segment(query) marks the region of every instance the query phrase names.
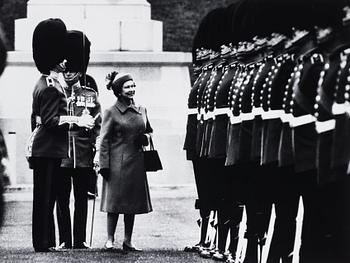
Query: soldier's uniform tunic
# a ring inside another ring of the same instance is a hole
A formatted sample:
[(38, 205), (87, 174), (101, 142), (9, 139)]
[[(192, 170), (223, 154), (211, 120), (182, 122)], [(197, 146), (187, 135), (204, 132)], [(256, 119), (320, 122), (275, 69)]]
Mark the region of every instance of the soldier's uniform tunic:
[(34, 88), (31, 119), (31, 124), (33, 132), (33, 137), (30, 161), (33, 169), (34, 179), (33, 208), (33, 219), (32, 226), (33, 246), (36, 251), (40, 251), (55, 246), (55, 233), (53, 211), (56, 196), (57, 186), (57, 180), (60, 176), (59, 169), (61, 163), (61, 159), (66, 158), (68, 153), (68, 132), (67, 134), (68, 125), (59, 126), (60, 116), (67, 115), (67, 101), (63, 90), (58, 81), (53, 77), (42, 75)]
[[(198, 104), (200, 95), (206, 85), (207, 82), (210, 77), (212, 66), (211, 62), (203, 61), (201, 66), (198, 66), (194, 72), (197, 78), (190, 91), (188, 98), (188, 111), (185, 140), (183, 149), (185, 150), (187, 159), (192, 161), (198, 198), (195, 203), (195, 208), (199, 210), (201, 219), (200, 222), (200, 236), (198, 246), (204, 246), (206, 241), (207, 228), (209, 219), (210, 210), (208, 206), (210, 187), (210, 183), (207, 174), (206, 162), (204, 158), (199, 158), (196, 148), (197, 127), (199, 127), (197, 116), (198, 116)], [(194, 249), (191, 246), (189, 250)]]
[(69, 114), (73, 116), (82, 116), (86, 108), (92, 117), (96, 118), (94, 128), (90, 130), (78, 127), (75, 125), (70, 128), (69, 133), (69, 157), (62, 160), (59, 179), (57, 203), (57, 213), (60, 236), (60, 244), (65, 243), (66, 247), (72, 247), (72, 231), (69, 205), (72, 183), (73, 181), (74, 197), (75, 203), (73, 228), (74, 246), (78, 246), (86, 241), (87, 204), (87, 194), (89, 185), (90, 173), (93, 166), (93, 160), (95, 152), (95, 145), (97, 136), (99, 136), (101, 125), (101, 109), (96, 92), (92, 88), (79, 86), (80, 87), (64, 87), (68, 98), (68, 104)]

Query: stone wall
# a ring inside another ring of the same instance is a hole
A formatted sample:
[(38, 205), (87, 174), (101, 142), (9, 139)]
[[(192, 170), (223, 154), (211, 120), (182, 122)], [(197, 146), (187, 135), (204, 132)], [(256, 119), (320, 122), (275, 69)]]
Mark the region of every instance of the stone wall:
[[(232, 0), (151, 0), (147, 0), (151, 5), (152, 19), (163, 21), (163, 51), (183, 51), (187, 52), (191, 50), (192, 40), (195, 33), (202, 18), (211, 10), (217, 7), (226, 6), (234, 1)], [(26, 8), (27, 0), (2, 0), (2, 5), (0, 11), (0, 22), (2, 23), (8, 39), (8, 46), (9, 50), (13, 50), (14, 44), (14, 19), (22, 18), (26, 17)]]

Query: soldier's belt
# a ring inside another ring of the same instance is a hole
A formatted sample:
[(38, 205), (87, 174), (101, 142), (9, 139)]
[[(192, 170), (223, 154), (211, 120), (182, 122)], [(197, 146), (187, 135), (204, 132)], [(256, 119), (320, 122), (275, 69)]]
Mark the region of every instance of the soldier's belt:
[(309, 114), (308, 114), (301, 116), (297, 117), (293, 117), (293, 119), (291, 123), (290, 121), (291, 127), (296, 127), (311, 123), (315, 122), (316, 120), (317, 119), (313, 116)]
[(238, 116), (232, 116), (234, 115), (230, 116), (230, 123), (233, 124), (237, 124), (242, 122), (241, 118)]
[(281, 115), (280, 118), (283, 123), (291, 123), (294, 117), (293, 116), (291, 113), (285, 113)]
[(214, 114), (215, 116), (222, 115), (229, 115), (229, 113), (231, 110), (227, 107), (223, 108), (215, 108), (214, 110)]
[(316, 130), (318, 134), (329, 131), (335, 129), (335, 120), (333, 119), (325, 121), (316, 121)]
[(266, 120), (271, 119), (279, 118), (284, 114), (284, 110), (270, 110), (266, 112), (263, 112), (261, 115), (262, 119)]
[(239, 117), (240, 117), (242, 121), (252, 120), (256, 117), (255, 116), (254, 114), (250, 112), (251, 113), (240, 113)]
[(202, 108), (201, 107), (198, 114), (197, 112), (197, 120), (200, 120), (204, 115), (205, 114), (205, 110)]
[(213, 119), (215, 118), (215, 115), (213, 111), (210, 111), (206, 113), (203, 115), (203, 118), (204, 120)]
[(338, 115), (343, 114), (346, 112), (346, 104), (344, 103), (334, 103), (332, 106), (332, 112), (334, 115)]
[(196, 108), (189, 108), (187, 111), (188, 115), (198, 114), (198, 109)]
[(262, 115), (263, 111), (264, 112), (262, 107), (253, 107), (252, 112), (254, 115)]

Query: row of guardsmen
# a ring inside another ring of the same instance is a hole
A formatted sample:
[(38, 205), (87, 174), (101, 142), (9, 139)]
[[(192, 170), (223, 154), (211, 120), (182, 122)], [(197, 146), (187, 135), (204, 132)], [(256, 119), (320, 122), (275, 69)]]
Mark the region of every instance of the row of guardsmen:
[[(254, 39), (234, 45), (223, 45), (220, 52), (198, 48), (195, 69), (196, 80), (189, 94), (187, 130), (184, 148), (187, 154), (187, 159), (192, 161), (198, 194), (195, 207), (200, 210), (200, 240), (196, 246), (185, 248), (190, 251), (199, 251), (201, 256), (228, 262), (261, 262), (273, 204), (276, 216), (266, 262), (292, 262), (295, 255), (296, 218), (299, 208), (299, 200), (302, 196), (303, 216), (300, 248), (298, 252), (300, 263), (349, 262), (350, 234), (350, 182), (349, 177), (350, 135), (350, 21), (344, 19), (342, 28), (316, 28), (312, 30), (295, 30), (292, 38), (274, 32), (268, 37)], [(245, 244), (244, 249), (239, 246), (239, 232), (243, 215), (246, 216)]]

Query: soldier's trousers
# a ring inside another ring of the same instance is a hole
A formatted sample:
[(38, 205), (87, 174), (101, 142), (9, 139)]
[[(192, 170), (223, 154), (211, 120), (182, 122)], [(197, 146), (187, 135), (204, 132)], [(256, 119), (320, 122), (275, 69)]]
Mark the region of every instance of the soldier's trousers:
[(74, 204), (73, 234), (74, 240), (74, 246), (78, 246), (86, 241), (86, 227), (87, 221), (88, 199), (87, 195), (89, 184), (89, 176), (90, 168), (61, 168), (60, 171), (57, 187), (57, 217), (59, 232), (59, 237), (60, 243), (65, 242), (68, 247), (72, 246), (72, 230), (70, 212), (69, 204), (70, 202), (70, 195), (72, 187), (72, 183), (73, 181)]
[(304, 208), (300, 254), (300, 263), (341, 263), (350, 262), (350, 181), (349, 177), (345, 175), (342, 179), (335, 182), (319, 185), (316, 178), (317, 172), (313, 170), (299, 175)]
[(275, 212), (276, 216), (274, 226), (273, 234), (268, 254), (267, 263), (280, 263), (280, 259), (282, 259), (282, 263), (291, 263), (293, 259), (293, 253), (296, 229), (296, 217), (298, 212), (299, 202), (299, 187), (298, 189), (297, 179), (292, 166), (288, 167), (283, 167), (281, 168), (276, 166), (271, 168), (272, 178), (272, 185), (270, 189), (272, 193), (272, 200), (275, 206)]
[[(230, 232), (230, 239), (229, 250), (232, 254), (234, 256), (236, 252), (238, 241), (239, 227), (242, 219), (243, 211), (243, 202), (245, 189), (244, 180), (243, 181), (244, 174), (242, 170), (240, 165), (236, 165), (232, 166), (223, 166), (219, 171), (222, 173), (221, 184), (220, 190), (221, 188), (222, 195), (218, 209), (218, 249), (221, 251), (225, 251), (227, 236)], [(221, 163), (224, 165), (224, 159)]]
[(257, 253), (258, 247), (262, 248), (265, 244), (271, 213), (272, 203), (270, 190), (271, 184), (271, 174), (266, 169), (268, 168), (254, 164), (250, 164), (245, 166), (245, 173), (247, 181), (246, 184), (247, 192), (245, 200), (246, 211), (247, 217), (245, 238), (247, 239), (247, 248), (244, 263), (258, 263), (258, 255)]
[(206, 240), (207, 228), (209, 220), (210, 212), (209, 200), (210, 198), (210, 184), (208, 170), (208, 166), (206, 158), (201, 158), (197, 157), (192, 159), (193, 168), (194, 172), (197, 192), (198, 198), (195, 205), (196, 209), (199, 209), (201, 220), (200, 229), (201, 227), (200, 234), (200, 238), (199, 243), (204, 245)]
[(210, 169), (212, 169), (209, 164), (207, 159), (205, 158), (196, 157), (192, 161), (195, 179), (198, 198), (196, 208), (200, 209), (201, 217), (204, 217), (209, 216), (211, 205), (211, 191), (212, 187), (211, 186)]
[(33, 202), (32, 225), (32, 238), (33, 246), (35, 251), (44, 251), (50, 247), (55, 247), (55, 234), (54, 217), (53, 212), (56, 196), (57, 182), (57, 178), (59, 178), (59, 168), (61, 163), (61, 159), (34, 157), (32, 158), (33, 164), (33, 182), (34, 186), (33, 191)]

